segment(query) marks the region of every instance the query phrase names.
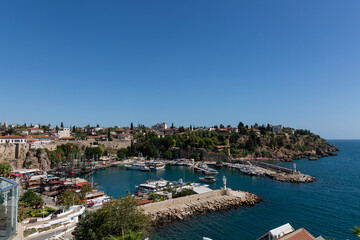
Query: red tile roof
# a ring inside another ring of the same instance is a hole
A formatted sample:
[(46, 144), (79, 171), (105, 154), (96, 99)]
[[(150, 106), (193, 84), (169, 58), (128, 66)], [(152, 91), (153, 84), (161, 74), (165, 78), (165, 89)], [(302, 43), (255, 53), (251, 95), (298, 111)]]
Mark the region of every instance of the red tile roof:
[(26, 139), (26, 137), (15, 135), (10, 135), (6, 136), (0, 136), (0, 139)]

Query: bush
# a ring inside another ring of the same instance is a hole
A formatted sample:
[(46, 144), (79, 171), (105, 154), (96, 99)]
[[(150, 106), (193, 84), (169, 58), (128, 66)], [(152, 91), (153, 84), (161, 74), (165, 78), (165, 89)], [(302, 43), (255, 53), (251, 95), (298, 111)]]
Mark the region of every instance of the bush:
[(173, 191), (172, 193), (172, 197), (175, 198), (182, 197), (195, 194), (195, 193), (192, 189), (184, 188), (184, 190), (183, 188), (181, 192), (179, 192)]
[(42, 206), (44, 202), (43, 201), (42, 197), (37, 194), (32, 190), (27, 190), (20, 198), (19, 200), (24, 203), (25, 206)]
[(32, 229), (28, 229), (24, 230), (24, 237), (26, 237), (38, 231), (34, 228), (30, 228)]

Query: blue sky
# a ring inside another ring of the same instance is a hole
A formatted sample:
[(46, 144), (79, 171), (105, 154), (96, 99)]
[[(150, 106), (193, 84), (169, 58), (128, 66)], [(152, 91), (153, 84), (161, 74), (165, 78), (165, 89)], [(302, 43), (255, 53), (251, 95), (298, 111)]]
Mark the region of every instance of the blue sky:
[(62, 121), (67, 125), (99, 124), (104, 126), (127, 125), (131, 122), (151, 125), (163, 121), (177, 125), (237, 125), (240, 120), (247, 124), (260, 123), (269, 123), (308, 129), (326, 138), (360, 138), (360, 1), (290, 1), (286, 0), (268, 1), (213, 1), (209, 0), (197, 1), (147, 1), (10, 1), (0, 1), (0, 120), (14, 123), (50, 123), (54, 126)]

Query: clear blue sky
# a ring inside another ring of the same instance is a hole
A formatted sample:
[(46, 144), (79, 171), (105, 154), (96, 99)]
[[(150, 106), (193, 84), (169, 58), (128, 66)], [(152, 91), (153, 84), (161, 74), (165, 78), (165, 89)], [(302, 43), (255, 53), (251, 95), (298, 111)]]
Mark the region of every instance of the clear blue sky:
[(278, 0), (220, 1), (204, 0), (158, 1), (154, 0), (134, 1), (47, 1), (5, 1), (0, 1), (0, 120), (15, 123), (50, 123), (54, 126), (62, 121), (67, 125), (99, 124), (104, 126), (127, 125), (131, 122), (149, 125), (165, 121), (177, 125), (237, 125), (240, 120), (246, 124), (269, 123), (308, 129), (326, 138), (360, 138), (360, 1), (307, 0), (303, 1)]

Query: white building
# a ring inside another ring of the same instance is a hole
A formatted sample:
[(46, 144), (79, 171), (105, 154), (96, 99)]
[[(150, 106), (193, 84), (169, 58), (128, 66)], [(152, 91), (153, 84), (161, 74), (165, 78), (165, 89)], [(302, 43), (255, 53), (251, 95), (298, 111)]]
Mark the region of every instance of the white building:
[(43, 129), (37, 128), (30, 128), (28, 130), (30, 135), (31, 134), (42, 133), (45, 131)]
[(25, 129), (19, 129), (15, 130), (16, 133), (25, 134), (23, 135), (28, 135), (29, 134), (29, 130)]
[(7, 122), (2, 122), (1, 121), (0, 126), (5, 126), (7, 129), (8, 127), (9, 126)]
[(57, 137), (61, 138), (66, 137), (70, 137), (71, 133), (70, 128), (62, 128), (58, 130)]
[(0, 136), (0, 143), (15, 143), (13, 144), (27, 143), (27, 139), (26, 138), (22, 136), (13, 135), (10, 135), (6, 136)]
[(164, 121), (163, 123), (157, 123), (156, 125), (152, 126), (153, 131), (154, 130), (163, 131), (166, 129), (167, 129), (167, 125)]

